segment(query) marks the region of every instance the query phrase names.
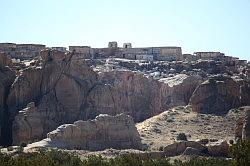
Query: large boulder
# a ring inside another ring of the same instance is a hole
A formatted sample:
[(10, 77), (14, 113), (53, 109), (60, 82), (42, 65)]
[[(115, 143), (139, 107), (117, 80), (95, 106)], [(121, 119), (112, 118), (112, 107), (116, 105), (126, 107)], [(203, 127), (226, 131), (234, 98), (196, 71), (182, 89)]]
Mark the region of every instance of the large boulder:
[(43, 126), (42, 119), (43, 121), (40, 110), (39, 112), (36, 106), (35, 108), (35, 104), (34, 102), (27, 104), (27, 107), (20, 111), (18, 113), (15, 117), (15, 119), (12, 126), (13, 138), (13, 144), (17, 145), (21, 143), (28, 143), (31, 141), (35, 140), (42, 139), (43, 131)]
[(208, 150), (209, 155), (214, 156), (228, 156), (229, 150), (229, 145), (226, 141), (222, 140), (218, 140), (220, 141), (213, 142), (209, 142), (206, 146)]
[(220, 75), (221, 76), (215, 76), (204, 82), (197, 87), (190, 99), (189, 105), (190, 104), (191, 106), (193, 111), (201, 113), (216, 113), (218, 114), (225, 113), (231, 109), (236, 108), (240, 106), (240, 87), (238, 83), (232, 79), (232, 78)]
[[(174, 156), (182, 154), (188, 147), (195, 149), (195, 151), (201, 153), (199, 154), (204, 153), (206, 153), (207, 148), (203, 145), (197, 142), (193, 141), (182, 141), (180, 142), (176, 142), (165, 147), (164, 148), (164, 152), (166, 156)], [(188, 153), (190, 152), (185, 152)]]
[(101, 115), (97, 116), (94, 120), (82, 121), (83, 120), (77, 121), (73, 124), (66, 124), (59, 127), (55, 130), (47, 134), (47, 137), (51, 140), (50, 144), (56, 146), (60, 148), (73, 149), (100, 150), (103, 150), (108, 148), (125, 149), (130, 148), (141, 149), (142, 146), (139, 134), (137, 130), (133, 121), (132, 117), (124, 114), (118, 114), (120, 115), (113, 116), (105, 115)]

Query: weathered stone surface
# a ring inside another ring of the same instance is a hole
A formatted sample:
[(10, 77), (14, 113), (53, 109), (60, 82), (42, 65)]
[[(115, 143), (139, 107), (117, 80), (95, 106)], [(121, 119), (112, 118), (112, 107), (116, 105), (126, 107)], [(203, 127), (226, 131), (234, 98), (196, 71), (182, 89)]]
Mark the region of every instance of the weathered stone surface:
[(189, 76), (182, 74), (169, 78), (158, 81), (140, 74), (129, 71), (113, 71), (101, 73), (99, 77), (101, 84), (95, 85), (91, 91), (88, 96), (88, 101), (89, 107), (87, 112), (88, 116), (95, 116), (101, 113), (106, 113), (112, 115), (119, 113), (126, 112), (132, 116), (136, 122), (144, 120), (152, 116), (160, 113), (167, 109), (175, 106), (186, 105), (188, 102), (191, 95), (196, 87), (201, 82), (202, 78), (198, 76)]
[(250, 138), (250, 107), (246, 107), (245, 110), (245, 115), (243, 124), (242, 133), (242, 138), (243, 140), (248, 139)]
[(197, 155), (195, 156), (203, 155), (200, 150), (190, 147), (187, 147), (183, 153), (181, 154), (184, 155), (190, 155), (192, 156)]
[(242, 140), (249, 139), (250, 137), (250, 106), (246, 106), (239, 109), (244, 112), (244, 113), (243, 117), (239, 117), (239, 118), (236, 123), (235, 130), (235, 136), (236, 140)]
[(15, 117), (15, 119), (12, 126), (13, 138), (13, 144), (18, 144), (24, 142), (28, 143), (30, 141), (37, 139), (42, 139), (43, 131), (43, 124), (42, 120), (41, 112), (38, 111), (37, 107), (35, 107), (35, 103), (34, 102), (27, 104), (27, 107), (20, 111), (19, 112)]
[[(84, 61), (70, 59), (74, 55), (69, 53), (66, 54), (62, 52), (47, 50), (41, 52), (42, 59), (41, 66), (31, 66), (22, 71), (20, 75), (13, 84), (10, 91), (7, 102), (12, 119), (15, 120), (12, 132), (18, 133), (12, 135), (16, 138), (13, 138), (15, 144), (19, 144), (22, 142), (33, 141), (42, 137), (45, 137), (46, 133), (53, 130), (60, 125), (66, 123), (71, 123), (79, 119), (84, 119), (84, 105), (86, 101), (86, 97), (94, 83), (97, 81), (97, 75), (86, 65)], [(39, 115), (41, 120), (42, 132), (36, 133), (31, 133), (35, 131), (26, 126), (27, 122), (35, 126), (37, 122), (31, 118), (38, 119)], [(35, 102), (37, 111), (33, 111), (33, 113), (21, 113), (19, 115), (17, 110), (24, 109), (29, 102)], [(25, 118), (26, 116), (30, 116), (30, 119)], [(15, 117), (17, 113), (18, 115), (16, 119)], [(26, 127), (20, 127), (25, 125)], [(16, 131), (20, 129), (22, 131)]]
[(47, 135), (51, 140), (51, 144), (59, 146), (60, 148), (75, 149), (99, 150), (103, 150), (109, 148), (114, 148), (123, 149), (130, 148), (141, 149), (142, 146), (140, 141), (140, 137), (132, 118), (130, 116), (123, 114), (118, 115), (114, 116), (105, 115), (101, 115), (97, 116), (94, 120), (82, 121), (77, 121), (73, 124), (66, 124), (59, 127), (55, 130), (51, 132)]
[[(2, 126), (8, 126), (8, 116), (6, 108), (7, 108), (6, 102), (10, 87), (13, 82), (14, 82), (15, 78), (15, 72), (11, 69), (10, 68), (12, 65), (11, 59), (9, 59), (7, 55), (0, 53), (0, 143), (2, 144), (6, 141), (4, 140), (3, 139), (1, 133), (3, 132), (2, 128), (6, 128)], [(5, 127), (7, 128), (9, 127)]]
[(236, 108), (240, 106), (240, 87), (232, 78), (223, 76), (215, 76), (204, 82), (198, 86), (191, 97), (189, 102), (191, 106), (193, 111), (203, 113), (224, 113), (228, 111), (233, 108)]
[(11, 60), (9, 56), (6, 54), (2, 52), (0, 52), (0, 67), (8, 66), (11, 67), (13, 65)]
[(229, 151), (229, 146), (227, 142), (223, 140), (220, 140), (216, 142), (209, 142), (206, 146), (208, 150), (209, 155), (214, 156), (227, 156)]
[(164, 151), (167, 156), (174, 156), (182, 154), (187, 148), (188, 147), (194, 148), (195, 149), (201, 153), (206, 152), (206, 147), (201, 144), (194, 141), (182, 141), (180, 142), (176, 142), (165, 147), (164, 146)]

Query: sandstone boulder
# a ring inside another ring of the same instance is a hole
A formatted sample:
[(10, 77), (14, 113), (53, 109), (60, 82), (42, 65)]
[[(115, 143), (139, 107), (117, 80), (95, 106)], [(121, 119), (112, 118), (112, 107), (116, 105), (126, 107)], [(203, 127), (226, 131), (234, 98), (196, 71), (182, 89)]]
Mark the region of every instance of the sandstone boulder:
[(182, 141), (180, 142), (176, 142), (165, 147), (164, 146), (164, 151), (167, 157), (168, 156), (174, 156), (182, 154), (187, 148), (188, 147), (195, 149), (201, 153), (205, 153), (207, 148), (201, 144), (194, 141)]
[(43, 131), (43, 126), (41, 112), (40, 113), (36, 106), (35, 108), (35, 104), (34, 102), (27, 104), (27, 107), (20, 111), (18, 113), (15, 117), (15, 119), (12, 126), (13, 140), (13, 144), (16, 145), (17, 145), (21, 143), (28, 143), (35, 140), (42, 139)]
[(201, 113), (216, 113), (218, 114), (225, 113), (231, 109), (236, 108), (240, 106), (240, 86), (232, 78), (224, 76), (215, 76), (213, 77), (199, 85), (191, 96), (189, 104), (191, 105), (193, 111)]
[(142, 146), (140, 141), (140, 137), (132, 118), (130, 116), (123, 114), (118, 115), (114, 116), (105, 115), (101, 115), (97, 116), (94, 120), (82, 121), (77, 121), (73, 124), (66, 124), (59, 127), (55, 130), (47, 134), (47, 137), (51, 139), (51, 144), (58, 146), (61, 148), (72, 149), (100, 150), (103, 150), (109, 148), (114, 148), (123, 149), (130, 148), (141, 149)]
[(202, 152), (194, 148), (188, 147), (186, 149), (182, 154), (182, 155), (186, 155), (197, 156), (204, 155), (201, 153)]
[(214, 156), (228, 156), (229, 149), (229, 145), (226, 141), (222, 140), (220, 140), (216, 142), (209, 142), (206, 146), (208, 150), (209, 155)]

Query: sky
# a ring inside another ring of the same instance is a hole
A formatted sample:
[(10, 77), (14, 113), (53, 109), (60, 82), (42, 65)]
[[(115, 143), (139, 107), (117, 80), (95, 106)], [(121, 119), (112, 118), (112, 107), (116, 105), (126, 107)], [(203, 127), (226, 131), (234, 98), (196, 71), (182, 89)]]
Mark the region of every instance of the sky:
[(192, 53), (198, 51), (217, 51), (224, 52), (226, 55), (239, 57), (250, 61), (250, 0), (39, 0), (0, 0), (0, 42), (29, 43), (45, 44), (48, 46), (57, 46), (84, 45), (94, 47), (107, 47), (109, 41), (117, 41), (120, 47), (126, 42), (131, 42), (133, 47), (170, 46), (181, 46), (183, 53)]

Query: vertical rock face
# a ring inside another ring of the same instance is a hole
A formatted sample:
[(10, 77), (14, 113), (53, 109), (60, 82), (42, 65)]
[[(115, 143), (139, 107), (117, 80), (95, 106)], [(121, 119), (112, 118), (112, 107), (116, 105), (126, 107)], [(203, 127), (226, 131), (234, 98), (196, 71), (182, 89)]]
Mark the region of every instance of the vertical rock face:
[[(0, 53), (0, 137), (0, 144), (6, 144), (6, 140), (3, 138), (1, 137), (3, 136), (1, 133), (2, 133), (9, 129), (7, 129), (9, 125), (9, 122), (7, 108), (6, 102), (8, 93), (11, 85), (15, 79), (15, 72), (11, 69), (10, 68), (12, 65), (11, 59), (8, 58), (8, 56), (2, 53)], [(6, 135), (8, 134), (7, 132)]]
[(47, 135), (51, 140), (51, 144), (58, 147), (63, 148), (71, 149), (78, 148), (76, 149), (97, 150), (103, 150), (109, 148), (123, 149), (130, 148), (141, 149), (142, 146), (139, 134), (137, 130), (133, 121), (132, 117), (124, 114), (118, 114), (120, 115), (113, 116), (105, 115), (101, 115), (97, 116), (94, 120), (82, 121), (77, 121), (73, 124), (66, 124), (59, 127), (55, 130), (51, 132)]
[(199, 85), (194, 92), (191, 98), (190, 99), (190, 104), (192, 108), (193, 111), (203, 113), (224, 113), (233, 108), (236, 108), (240, 106), (240, 87), (232, 78), (228, 77), (220, 76), (215, 76), (217, 77), (213, 77)]
[(245, 115), (243, 123), (242, 134), (242, 138), (243, 140), (248, 139), (250, 138), (250, 107), (246, 107), (245, 110)]
[[(66, 123), (70, 123), (83, 118), (84, 107), (83, 107), (86, 101), (86, 97), (89, 91), (97, 79), (96, 74), (86, 65), (84, 61), (74, 60), (72, 58), (73, 54), (56, 51), (46, 50), (41, 52), (42, 60), (40, 66), (38, 65), (32, 66), (22, 71), (21, 75), (16, 79), (11, 88), (8, 99), (8, 104), (10, 113), (13, 120), (13, 127), (12, 129), (14, 144), (19, 144), (22, 142), (33, 141), (41, 138), (45, 136), (47, 132), (51, 131), (60, 125)], [(27, 104), (31, 102), (36, 102), (36, 107), (30, 107), (25, 108)], [(33, 126), (37, 126), (42, 127), (36, 134)], [(17, 110), (23, 109), (26, 108), (18, 113)], [(34, 119), (40, 119), (39, 123)]]
[(235, 129), (235, 138), (239, 140), (243, 140), (248, 139), (250, 138), (250, 106), (248, 106), (240, 108), (243, 109), (244, 113), (244, 116), (239, 118), (237, 121)]
[(12, 126), (13, 138), (13, 144), (18, 144), (22, 142), (28, 142), (32, 140), (38, 139), (42, 139), (43, 131), (43, 122), (42, 124), (43, 119), (40, 110), (39, 112), (36, 106), (35, 108), (35, 104), (34, 102), (27, 104), (27, 107), (20, 111), (18, 113), (15, 117), (15, 118), (14, 122)]
[(88, 96), (88, 107), (87, 116), (95, 116), (99, 114), (108, 114), (113, 115), (124, 112), (129, 113), (133, 117), (136, 122), (144, 120), (154, 115), (158, 114), (171, 107), (183, 105), (187, 104), (191, 95), (200, 82), (201, 82), (202, 78), (198, 76), (189, 76), (182, 74), (167, 79), (163, 79), (159, 81), (145, 76), (141, 74), (136, 73), (129, 71), (113, 71), (111, 72), (105, 72), (100, 74), (99, 78), (101, 83), (94, 86)]
[[(48, 132), (53, 130), (60, 125), (67, 123), (72, 123), (78, 120), (85, 120), (93, 118), (100, 114), (105, 114), (114, 115), (125, 112), (130, 115), (136, 122), (144, 120), (165, 110), (171, 107), (187, 104), (192, 93), (202, 80), (200, 76), (189, 76), (182, 74), (167, 79), (163, 79), (159, 81), (141, 74), (135, 73), (131, 71), (111, 71), (98, 74), (89, 67), (84, 60), (75, 58), (74, 53), (66, 53), (54, 50), (45, 50), (40, 53), (41, 60), (35, 62), (27, 68), (21, 70), (19, 75), (11, 86), (7, 101), (8, 110), (10, 114), (10, 118), (13, 123), (12, 131), (13, 135), (13, 143), (17, 145), (22, 142), (26, 142), (37, 140), (45, 137)], [(34, 107), (26, 106), (32, 102), (36, 103)], [(37, 133), (33, 133), (36, 131), (32, 126), (39, 126)]]

